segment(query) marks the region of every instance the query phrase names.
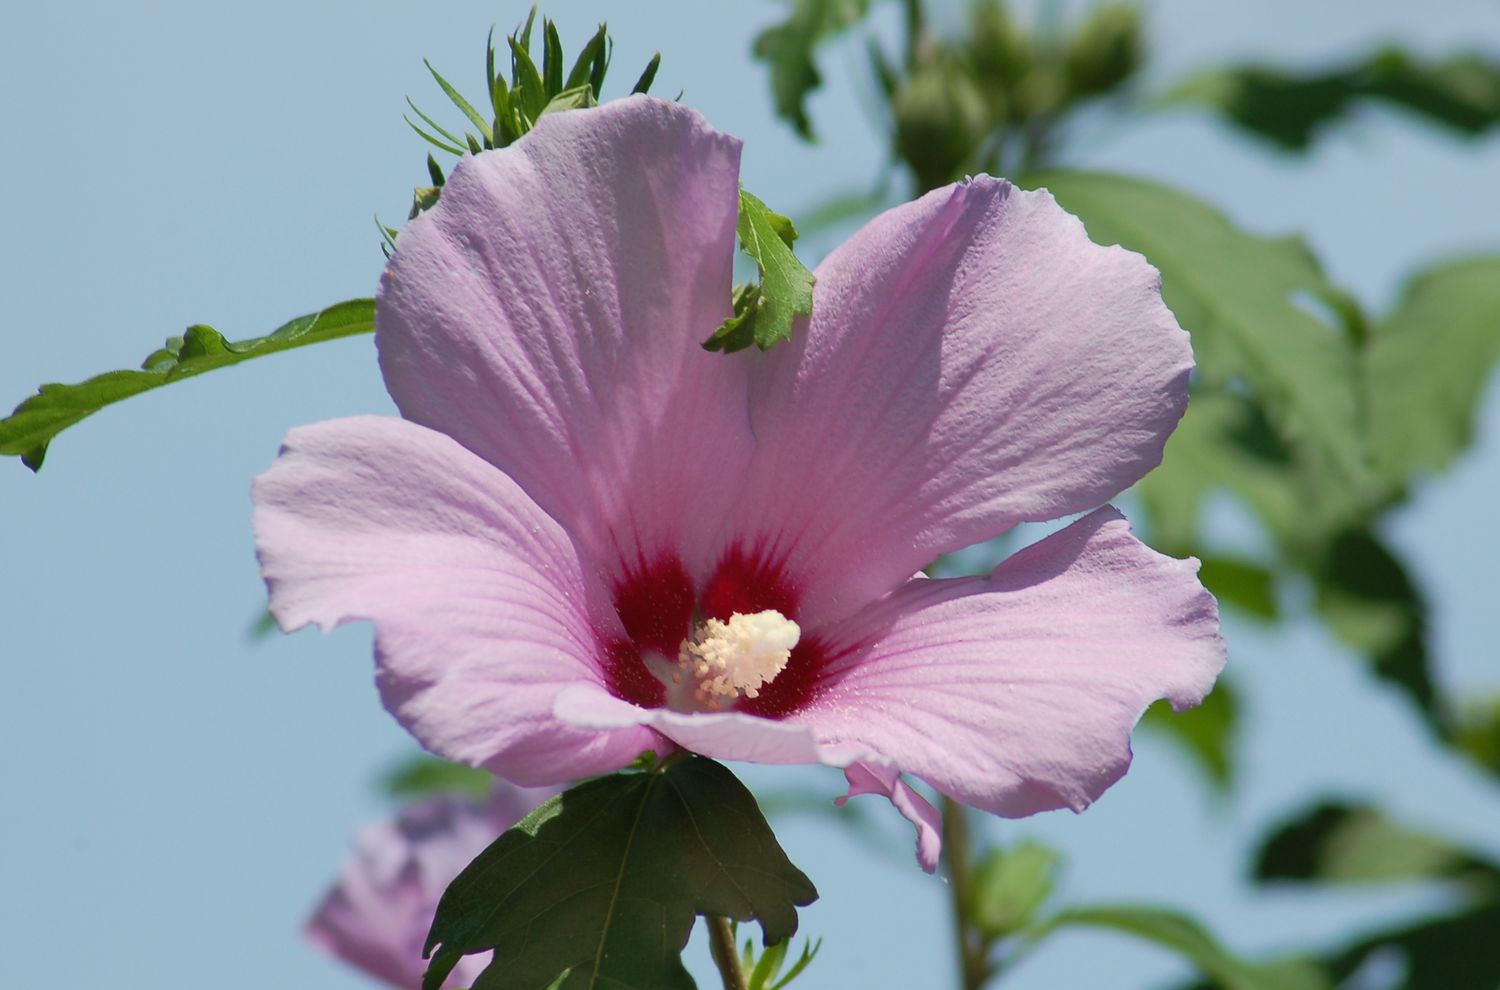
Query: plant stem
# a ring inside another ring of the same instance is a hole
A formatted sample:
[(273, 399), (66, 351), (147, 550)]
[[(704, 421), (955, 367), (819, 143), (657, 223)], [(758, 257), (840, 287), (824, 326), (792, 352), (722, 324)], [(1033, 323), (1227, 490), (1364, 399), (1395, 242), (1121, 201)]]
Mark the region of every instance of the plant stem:
[(746, 978), (742, 970), (734, 934), (726, 917), (706, 914), (705, 919), (709, 931), (711, 955), (720, 972), (724, 990), (747, 990)]
[(944, 795), (943, 802), (943, 856), (947, 866), (959, 963), (963, 990), (981, 990), (992, 973), (986, 965), (984, 949), (969, 918), (971, 866), (966, 808)]

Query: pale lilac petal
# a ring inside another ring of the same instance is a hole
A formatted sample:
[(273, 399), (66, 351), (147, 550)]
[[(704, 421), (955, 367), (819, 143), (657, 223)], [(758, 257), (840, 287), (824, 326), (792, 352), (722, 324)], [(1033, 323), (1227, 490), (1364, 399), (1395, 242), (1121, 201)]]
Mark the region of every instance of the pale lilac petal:
[(484, 767), (521, 784), (549, 784), (615, 769), (661, 743), (647, 728), (631, 727), (612, 732), (581, 731), (552, 718), (557, 692), (575, 683), (602, 684), (604, 644), (623, 635), (596, 575), (581, 560), (567, 534), (498, 470), (441, 434), (395, 418), (359, 417), (301, 427), (289, 433), (279, 457), (254, 485), (256, 540), (273, 613), (286, 631), (314, 622), (326, 630), (348, 620), (369, 619), (376, 625), (377, 681), (387, 708), (428, 748), (451, 760)]
[(942, 817), (936, 808), (902, 779), (899, 771), (893, 766), (873, 761), (852, 764), (844, 769), (849, 786), (847, 794), (836, 799), (836, 804), (843, 806), (850, 798), (864, 794), (877, 794), (887, 797), (898, 811), (917, 829), (916, 854), (919, 864), (928, 873), (935, 872), (939, 863), (942, 845)]
[(618, 730), (628, 726), (650, 726), (683, 748), (711, 758), (768, 764), (822, 764), (840, 769), (871, 755), (866, 747), (846, 744), (826, 745), (819, 743), (809, 727), (789, 721), (778, 721), (730, 711), (685, 713), (662, 709), (646, 709), (621, 700), (593, 686), (578, 685), (559, 694), (554, 711), (560, 721), (583, 729)]
[(1117, 512), (1104, 508), (1017, 554), (985, 578), (913, 581), (889, 598), (849, 620), (845, 635), (868, 644), (832, 662), (817, 700), (796, 718), (814, 729), (820, 743), (866, 745), (894, 765), (966, 804), (1014, 818), (1057, 807), (1084, 808), (1124, 774), (1130, 760), (1130, 732), (1150, 702), (1165, 697), (1179, 710), (1197, 704), (1210, 689), (1225, 657), (1214, 601), (1196, 579), (1197, 562), (1168, 559), (1138, 542)]
[[(424, 942), (441, 896), (454, 877), (503, 832), (555, 791), (515, 788), (501, 782), (494, 797), (483, 803), (452, 795), (428, 798), (407, 808), (394, 820), (367, 827), (357, 838), (355, 852), (306, 925), (306, 934), (314, 944), (384, 982), (404, 990), (418, 990), (426, 964), (423, 958)], [(470, 987), (488, 962), (490, 953), (465, 956), (446, 981), (444, 987)]]
[(692, 575), (711, 565), (709, 537), (718, 531), (736, 495), (751, 450), (744, 365), (698, 346), (728, 314), (737, 212), (739, 141), (711, 129), (695, 111), (673, 103), (638, 96), (594, 109), (547, 115), (515, 146), (462, 159), (443, 188), (440, 203), (403, 230), (379, 292), (376, 340), (387, 386), (405, 418), (440, 430), (504, 470), (546, 511), (565, 525), (602, 567), (629, 566), (679, 552)]
[(1047, 520), (1096, 508), (1158, 464), (1164, 443), (1185, 409), (1192, 358), (1188, 340), (1160, 299), (1158, 273), (1139, 255), (1089, 242), (1082, 225), (1044, 192), (1022, 192), (999, 180), (982, 177), (936, 191), (877, 218), (818, 266), (814, 311), (806, 331), (760, 358), (751, 388), (752, 420), (759, 446), (736, 524), (740, 536), (772, 559), (784, 559), (804, 593), (802, 616), (813, 619), (843, 614), (894, 588), (937, 556), (986, 539), (1023, 520)]

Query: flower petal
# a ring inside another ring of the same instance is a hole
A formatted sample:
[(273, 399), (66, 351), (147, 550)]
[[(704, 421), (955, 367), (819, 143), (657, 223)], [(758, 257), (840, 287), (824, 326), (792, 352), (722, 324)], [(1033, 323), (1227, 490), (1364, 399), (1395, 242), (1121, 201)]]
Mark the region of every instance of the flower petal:
[(739, 523), (747, 543), (759, 538), (767, 558), (785, 557), (804, 593), (804, 618), (843, 615), (888, 591), (938, 555), (987, 539), (1023, 520), (1048, 520), (1098, 507), (1152, 469), (1185, 407), (1192, 357), (1188, 340), (1160, 299), (1158, 273), (1139, 255), (1090, 243), (1081, 224), (1044, 192), (1021, 192), (1003, 181), (982, 177), (936, 191), (878, 217), (818, 266), (814, 312), (806, 332), (764, 356), (751, 382), (752, 421), (759, 444)]
[(777, 721), (736, 712), (684, 713), (661, 709), (643, 709), (588, 685), (568, 688), (559, 695), (555, 711), (560, 719), (583, 728), (610, 730), (632, 725), (648, 725), (687, 750), (717, 759), (772, 764), (820, 764), (844, 770), (850, 786), (847, 794), (834, 800), (840, 805), (859, 794), (876, 793), (888, 797), (899, 812), (918, 829), (917, 859), (928, 873), (935, 871), (941, 847), (941, 816), (922, 796), (901, 780), (899, 771), (863, 745), (844, 743), (819, 743), (811, 727), (791, 721)]
[[(382, 282), (377, 309), (377, 345), (387, 386), (404, 417), (448, 434), (510, 475), (540, 506), (566, 526), (601, 567), (648, 564), (668, 552), (707, 554), (740, 484), (751, 451), (744, 365), (704, 351), (699, 345), (729, 313), (740, 144), (683, 106), (636, 96), (593, 109), (544, 116), (529, 134), (511, 147), (462, 159), (443, 188), (440, 202), (403, 230)], [(712, 561), (683, 559), (692, 574)]]
[(550, 784), (618, 768), (661, 742), (648, 730), (636, 726), (612, 732), (579, 731), (552, 718), (553, 698), (568, 685), (605, 683), (603, 644), (623, 635), (597, 576), (583, 564), (567, 534), (502, 473), (440, 433), (391, 417), (358, 417), (301, 427), (289, 433), (280, 456), (254, 485), (256, 539), (274, 616), (288, 632), (314, 622), (326, 630), (351, 619), (370, 619), (376, 624), (377, 681), (386, 706), (422, 744), (443, 757), (489, 769), (520, 784)]
[(1166, 696), (1178, 710), (1197, 704), (1210, 689), (1226, 658), (1214, 602), (1195, 577), (1197, 562), (1164, 558), (1135, 539), (1119, 513), (1103, 508), (1012, 557), (986, 578), (916, 581), (846, 622), (843, 635), (869, 644), (834, 661), (815, 703), (796, 718), (812, 727), (821, 745), (861, 744), (966, 804), (1014, 818), (1057, 807), (1084, 808), (1124, 773), (1130, 761), (1130, 731), (1151, 701)]
[[(354, 855), (346, 862), (338, 882), (329, 890), (305, 928), (312, 943), (390, 985), (407, 990), (419, 988), (425, 967), (423, 952), (427, 932), (440, 899), (449, 883), (492, 841), (553, 792), (513, 788), (501, 782), (493, 798), (483, 804), (453, 795), (433, 796), (405, 808), (396, 819), (368, 827), (359, 834)], [(468, 988), (491, 959), (489, 952), (465, 957), (443, 985)]]
[(849, 765), (845, 770), (849, 788), (848, 793), (834, 802), (842, 807), (851, 797), (869, 793), (882, 795), (888, 798), (894, 806), (917, 830), (916, 853), (919, 864), (928, 873), (935, 872), (939, 862), (942, 845), (942, 817), (936, 808), (902, 779), (899, 770), (893, 766), (877, 761), (869, 761)]
[(730, 711), (713, 713), (684, 713), (662, 708), (648, 709), (631, 704), (590, 685), (580, 685), (560, 692), (554, 710), (559, 719), (582, 729), (617, 730), (627, 726), (650, 726), (686, 750), (716, 759), (772, 764), (821, 764), (842, 769), (857, 760), (873, 756), (864, 747), (853, 745), (821, 745), (807, 726)]

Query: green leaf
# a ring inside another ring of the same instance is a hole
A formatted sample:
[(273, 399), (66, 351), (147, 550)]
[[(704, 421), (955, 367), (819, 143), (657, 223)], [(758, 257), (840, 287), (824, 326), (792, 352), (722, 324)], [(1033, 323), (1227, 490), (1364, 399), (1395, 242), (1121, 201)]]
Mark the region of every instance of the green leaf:
[(1452, 734), (1451, 742), (1474, 761), (1495, 775), (1500, 776), (1500, 696), (1492, 696), (1485, 698), (1471, 698), (1464, 701), (1458, 711)]
[(582, 48), (561, 89), (574, 89), (587, 83), (594, 86), (597, 95), (603, 80), (603, 67), (607, 66), (608, 58), (607, 52), (608, 36), (606, 26), (601, 23), (596, 32)]
[(1199, 105), (1217, 112), (1241, 128), (1289, 150), (1304, 151), (1327, 126), (1355, 111), (1363, 101), (1374, 100), (1397, 106), (1464, 134), (1477, 135), (1500, 123), (1500, 62), (1480, 55), (1461, 55), (1438, 61), (1426, 61), (1392, 48), (1332, 70), (1299, 72), (1255, 64), (1209, 72), (1187, 79), (1158, 102), (1163, 106)]
[[(486, 141), (493, 143), (493, 133), (490, 122), (485, 119), (425, 58), (424, 64), (447, 97), (475, 126)], [(417, 111), (431, 126), (436, 127), (421, 111)]]
[(552, 97), (542, 111), (542, 115), (570, 110), (587, 108), (598, 105), (591, 86), (587, 83), (576, 88), (562, 91)]
[(987, 938), (1000, 939), (1027, 926), (1054, 890), (1061, 859), (1056, 852), (1035, 842), (1024, 841), (1010, 848), (991, 850), (976, 869), (971, 880), (969, 914), (976, 926)]
[(548, 100), (543, 80), (525, 45), (513, 35), (509, 40), (512, 56), (512, 84), (511, 106), (520, 110), (523, 120), (522, 134), (538, 119)]
[(1392, 822), (1374, 806), (1333, 802), (1326, 802), (1281, 825), (1263, 844), (1257, 858), (1253, 876), (1260, 882), (1368, 883), (1443, 878), (1464, 878), (1490, 884), (1500, 883), (1500, 867), (1449, 842)]
[(703, 344), (706, 350), (740, 351), (753, 343), (763, 351), (790, 337), (796, 317), (810, 315), (813, 303), (814, 276), (796, 257), (791, 248), (798, 235), (790, 219), (772, 211), (760, 200), (742, 189), (739, 195), (738, 236), (742, 251), (757, 264), (761, 280), (758, 287), (737, 287), (733, 301), (735, 314), (723, 323)]
[(1152, 942), (1185, 958), (1224, 990), (1332, 990), (1332, 985), (1317, 967), (1298, 961), (1284, 961), (1269, 965), (1248, 963), (1228, 951), (1199, 923), (1179, 912), (1154, 908), (1128, 905), (1078, 908), (1064, 912), (1047, 923), (1039, 935), (1063, 926), (1084, 926), (1110, 929)]
[(466, 794), (476, 799), (481, 799), (489, 795), (493, 789), (495, 778), (488, 772), (449, 762), (422, 753), (404, 760), (382, 775), (380, 782), (381, 789), (390, 797), (412, 799), (435, 793), (457, 793)]
[(661, 64), (661, 55), (658, 51), (652, 57), (631, 90), (631, 95), (648, 93)]
[(1500, 356), (1500, 256), (1463, 260), (1424, 272), (1410, 282), (1394, 312), (1374, 325), (1365, 353), (1365, 382), (1374, 462), (1381, 476), (1393, 486), (1401, 486), (1420, 473), (1443, 469), (1472, 442), (1477, 415), (1486, 385)]
[(1330, 540), (1314, 571), (1316, 602), (1320, 614), (1339, 637), (1371, 658), (1376, 675), (1400, 688), (1415, 702), (1429, 726), (1441, 735), (1446, 733), (1448, 718), (1436, 690), (1426, 643), (1426, 604), (1404, 564), (1376, 533), (1364, 527), (1340, 532)]
[(423, 982), (424, 990), (436, 990), (464, 954), (495, 949), (494, 960), (475, 982), (475, 990), (534, 990), (571, 969), (562, 990), (609, 987), (613, 990), (690, 990), (695, 985), (680, 960), (697, 913), (760, 921), (767, 945), (789, 938), (797, 929), (797, 909), (818, 896), (811, 882), (785, 857), (750, 794), (726, 768), (710, 760), (692, 757), (668, 764), (658, 772), (613, 775), (584, 783), (544, 803), (490, 846), (454, 880), (440, 902), (426, 948), (435, 953)]
[(1274, 621), (1280, 616), (1275, 593), (1275, 576), (1269, 569), (1260, 565), (1233, 558), (1214, 555), (1203, 555), (1201, 559), (1199, 578), (1221, 603), (1229, 602), (1253, 617)]
[(1302, 307), (1313, 303), (1343, 307), (1348, 301), (1328, 282), (1303, 244), (1293, 239), (1267, 239), (1244, 233), (1209, 205), (1164, 186), (1115, 175), (1058, 171), (1039, 175), (1027, 184), (1050, 189), (1064, 208), (1082, 218), (1093, 241), (1137, 250), (1162, 272), (1164, 300), (1192, 336), (1199, 381), (1204, 385), (1248, 388), (1295, 457), (1299, 471), (1329, 509), (1349, 515), (1369, 501), (1373, 480), (1368, 469), (1356, 401), (1354, 349), (1345, 328), (1327, 324)]
[(183, 337), (170, 339), (166, 346), (150, 354), (139, 371), (124, 370), (105, 373), (73, 385), (43, 384), (36, 395), (23, 401), (8, 418), (0, 421), (0, 454), (18, 455), (27, 466), (38, 471), (54, 436), (107, 405), (175, 381), (295, 347), (374, 331), (374, 299), (355, 299), (293, 320), (265, 336), (231, 343), (211, 327), (200, 325), (189, 327)]
[(1231, 681), (1221, 675), (1213, 690), (1198, 707), (1179, 713), (1173, 712), (1168, 702), (1162, 701), (1150, 706), (1142, 721), (1142, 726), (1161, 733), (1181, 747), (1194, 761), (1217, 791), (1226, 791), (1233, 781), (1235, 769), (1233, 744), (1239, 717), (1239, 700)]
[(802, 138), (812, 140), (813, 132), (805, 105), (809, 93), (823, 83), (812, 56), (817, 46), (863, 19), (869, 10), (870, 0), (793, 0), (791, 12), (785, 21), (761, 32), (754, 40), (753, 55), (768, 65), (773, 99), (777, 115), (791, 123)]
[(563, 54), (560, 36), (554, 22), (547, 18), (544, 22), (543, 38), (544, 42), (542, 75), (544, 80), (544, 92), (549, 98), (563, 89)]

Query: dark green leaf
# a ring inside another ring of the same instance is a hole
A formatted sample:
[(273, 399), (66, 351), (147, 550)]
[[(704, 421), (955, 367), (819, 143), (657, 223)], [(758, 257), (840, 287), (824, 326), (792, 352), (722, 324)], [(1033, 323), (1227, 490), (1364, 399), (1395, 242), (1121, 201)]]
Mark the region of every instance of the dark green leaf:
[(653, 83), (661, 62), (661, 55), (658, 51), (653, 56), (632, 88), (631, 95), (647, 93)]
[[(1500, 954), (1495, 948), (1500, 931), (1500, 902), (1491, 901), (1470, 909), (1408, 927), (1377, 933), (1336, 954), (1328, 967), (1341, 982), (1358, 972), (1374, 958), (1380, 961), (1384, 970), (1393, 962), (1405, 970), (1399, 984), (1382, 984), (1393, 990), (1486, 990), (1500, 986)], [(1339, 985), (1353, 987), (1353, 982)]]
[(1233, 746), (1239, 713), (1239, 701), (1231, 681), (1221, 676), (1213, 690), (1198, 707), (1176, 714), (1165, 700), (1149, 708), (1142, 722), (1143, 727), (1161, 732), (1184, 749), (1194, 760), (1218, 791), (1225, 791), (1233, 781), (1235, 767)]
[(1201, 558), (1200, 579), (1221, 603), (1227, 602), (1258, 618), (1274, 620), (1280, 616), (1275, 594), (1275, 576), (1266, 567), (1233, 558), (1206, 555)]
[(1389, 50), (1331, 70), (1296, 72), (1268, 66), (1247, 66), (1208, 72), (1185, 81), (1160, 101), (1165, 105), (1199, 104), (1222, 114), (1239, 127), (1291, 150), (1305, 150), (1326, 126), (1353, 112), (1363, 101), (1374, 100), (1394, 105), (1466, 134), (1479, 134), (1500, 122), (1500, 62), (1479, 55), (1462, 55), (1439, 61), (1423, 61), (1397, 50)]
[(1401, 486), (1418, 473), (1443, 469), (1472, 442), (1477, 413), (1489, 378), (1500, 356), (1500, 257), (1486, 257), (1453, 263), (1422, 273), (1410, 283), (1394, 312), (1374, 325), (1364, 359), (1372, 449), (1377, 470), (1393, 486)]
[(1486, 698), (1465, 700), (1458, 713), (1452, 736), (1453, 744), (1480, 765), (1494, 774), (1500, 775), (1500, 695)]
[(796, 908), (817, 898), (812, 884), (785, 856), (749, 793), (724, 766), (695, 756), (668, 765), (659, 772), (619, 774), (590, 781), (544, 803), (482, 853), (449, 887), (439, 906), (426, 948), (436, 951), (424, 980), (424, 990), (436, 990), (463, 954), (495, 949), (494, 960), (475, 983), (475, 990), (534, 990), (570, 969), (563, 990), (609, 987), (613, 990), (690, 990), (695, 985), (679, 959), (697, 913), (759, 921), (768, 945), (789, 938), (797, 929)]
[(381, 788), (388, 796), (405, 799), (411, 799), (435, 793), (459, 793), (482, 799), (491, 793), (496, 779), (488, 772), (452, 763), (424, 754), (418, 754), (403, 761), (381, 776)]
[(735, 314), (723, 323), (703, 345), (706, 349), (733, 352), (754, 345), (765, 351), (781, 340), (790, 339), (795, 318), (812, 313), (814, 276), (796, 257), (791, 248), (798, 235), (790, 219), (772, 211), (759, 199), (741, 189), (739, 200), (738, 237), (742, 249), (757, 265), (761, 280), (759, 287), (737, 287), (734, 299)]
[(1010, 848), (991, 850), (976, 869), (971, 880), (969, 912), (975, 926), (988, 938), (1000, 939), (1027, 926), (1052, 893), (1061, 861), (1057, 853), (1035, 842), (1023, 841)]
[(1375, 533), (1362, 527), (1341, 532), (1332, 538), (1314, 569), (1317, 609), (1337, 636), (1371, 658), (1376, 675), (1400, 688), (1413, 700), (1430, 726), (1441, 734), (1446, 731), (1447, 719), (1434, 685), (1426, 643), (1426, 604), (1401, 560)]
[(1178, 912), (1141, 906), (1102, 906), (1068, 910), (1048, 922), (1042, 932), (1065, 926), (1084, 926), (1110, 929), (1152, 942), (1185, 958), (1223, 990), (1331, 990), (1332, 986), (1317, 966), (1294, 961), (1265, 965), (1247, 963), (1228, 951), (1205, 929), (1194, 920)]
[(74, 385), (44, 384), (36, 395), (22, 402), (8, 418), (0, 421), (0, 454), (19, 455), (27, 466), (39, 470), (50, 443), (57, 434), (105, 406), (168, 383), (247, 360), (299, 346), (374, 331), (374, 300), (357, 298), (293, 320), (266, 336), (231, 343), (208, 325), (191, 326), (182, 338), (174, 338), (147, 358), (141, 371), (124, 370), (105, 373)]
[(1268, 838), (1258, 854), (1254, 874), (1257, 881), (1349, 883), (1444, 878), (1462, 878), (1493, 883), (1500, 881), (1500, 868), (1447, 841), (1394, 823), (1374, 806), (1326, 802), (1282, 825)]
[(1101, 244), (1117, 243), (1141, 253), (1162, 272), (1164, 300), (1191, 335), (1202, 384), (1247, 386), (1296, 457), (1300, 476), (1321, 493), (1321, 501), (1339, 511), (1350, 512), (1369, 502), (1372, 484), (1357, 414), (1354, 351), (1346, 331), (1315, 318), (1298, 303), (1343, 304), (1342, 294), (1326, 280), (1304, 245), (1295, 240), (1259, 238), (1239, 230), (1212, 207), (1175, 190), (1139, 180), (1097, 173), (1049, 172), (1028, 183), (1049, 189), (1066, 209), (1082, 218), (1092, 239)]
[(868, 11), (871, 0), (793, 0), (791, 12), (785, 21), (761, 32), (754, 41), (753, 54), (768, 65), (774, 105), (778, 116), (790, 122), (804, 139), (812, 140), (813, 132), (805, 107), (808, 94), (823, 83), (812, 57), (818, 45), (861, 20)]

